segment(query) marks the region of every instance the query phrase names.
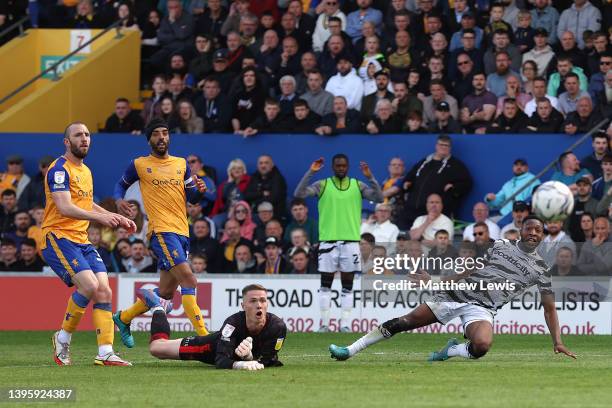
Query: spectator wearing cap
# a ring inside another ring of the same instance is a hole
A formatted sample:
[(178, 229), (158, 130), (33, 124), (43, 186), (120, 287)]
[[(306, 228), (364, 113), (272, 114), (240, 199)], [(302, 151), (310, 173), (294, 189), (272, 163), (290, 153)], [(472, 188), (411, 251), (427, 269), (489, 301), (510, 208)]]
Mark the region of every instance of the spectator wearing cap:
[(462, 133), (462, 129), (460, 124), (457, 120), (453, 118), (450, 111), (450, 107), (449, 103), (445, 101), (442, 101), (437, 103), (434, 113), (434, 120), (430, 122), (428, 132), (433, 133), (446, 133), (444, 134)]
[(568, 114), (563, 125), (563, 129), (566, 134), (573, 135), (585, 133), (589, 131), (599, 124), (603, 118), (600, 115), (598, 111), (594, 111), (591, 99), (589, 96), (581, 96), (576, 103), (576, 110)]
[(468, 133), (483, 133), (492, 121), (494, 117), (496, 110), (497, 97), (486, 89), (486, 81), (484, 73), (477, 73), (472, 76), (473, 93), (465, 97), (462, 103), (462, 107), (460, 117), (461, 122)]
[(348, 14), (346, 25), (346, 32), (352, 39), (354, 43), (362, 37), (362, 26), (367, 20), (375, 24), (377, 32), (381, 32), (383, 19), (383, 15), (381, 11), (371, 7), (372, 3), (372, 0), (357, 0), (358, 10)]
[(474, 241), (474, 228), (475, 224), (480, 223), (484, 223), (487, 225), (490, 237), (495, 240), (500, 239), (501, 237), (501, 231), (498, 225), (494, 221), (489, 218), (489, 209), (486, 203), (482, 202), (479, 202), (474, 205), (472, 212), (474, 222), (466, 226), (463, 232), (463, 241)]
[(344, 96), (335, 96), (333, 103), (333, 112), (327, 115), (323, 116), (320, 125), (315, 129), (315, 133), (322, 135), (332, 135), (341, 134), (362, 133), (362, 127), (360, 115), (358, 111), (354, 109), (349, 109), (347, 101)]
[(396, 222), (401, 229), (406, 229), (411, 226), (415, 218), (426, 213), (427, 208), (426, 201), (431, 194), (438, 194), (443, 198), (445, 214), (452, 215), (456, 210), (460, 202), (472, 188), (472, 178), (464, 163), (452, 154), (452, 140), (448, 135), (442, 134), (437, 139), (434, 152), (417, 162), (409, 171), (403, 180), (403, 188), (409, 193), (404, 210), (404, 215)]
[(585, 46), (585, 43), (583, 39), (583, 35), (586, 30), (590, 30), (592, 32), (598, 32), (601, 26), (601, 13), (597, 7), (596, 7), (587, 0), (574, 0), (574, 4), (569, 8), (565, 9), (560, 16), (557, 28), (557, 34), (560, 36), (566, 31), (570, 30), (574, 33), (578, 40), (578, 45), (582, 50)]
[(534, 133), (561, 133), (563, 129), (564, 116), (552, 106), (550, 99), (544, 97), (536, 98), (536, 110), (528, 120), (526, 126), (526, 131)]
[(549, 40), (551, 44), (557, 43), (558, 38), (557, 33), (557, 29), (559, 18), (559, 13), (551, 4), (549, 0), (535, 0), (534, 7), (531, 11), (531, 26), (535, 28), (544, 28), (549, 34)]
[(286, 129), (284, 130), (295, 134), (304, 133), (312, 134), (321, 122), (321, 116), (310, 110), (309, 104), (303, 99), (297, 98), (293, 104), (293, 115), (286, 119), (285, 124)]
[[(511, 214), (512, 218), (512, 222), (504, 226), (501, 230), (500, 235), (505, 238), (507, 232), (512, 231), (520, 231), (521, 229), (523, 220), (530, 214), (530, 208), (526, 201), (514, 201), (511, 208), (512, 210)], [(531, 188), (526, 189), (531, 191)]]
[(6, 158), (7, 168), (6, 172), (0, 174), (0, 193), (8, 189), (15, 191), (17, 199), (19, 199), (26, 188), (30, 183), (31, 179), (24, 171), (23, 162), (23, 157), (19, 155), (11, 155)]
[(390, 82), (389, 77), (389, 73), (385, 70), (379, 70), (374, 75), (376, 86), (376, 91), (366, 96), (362, 99), (361, 112), (362, 120), (366, 123), (371, 119), (375, 112), (376, 105), (380, 100), (385, 99), (392, 101), (394, 98), (394, 94), (389, 91)]
[(45, 196), (45, 177), (49, 166), (54, 160), (52, 156), (43, 156), (38, 162), (38, 171), (26, 185), (18, 200), (18, 207), (23, 210), (29, 210), (37, 206), (43, 207), (44, 209), (46, 199)]
[(537, 73), (538, 76), (543, 76), (550, 71), (555, 58), (555, 53), (552, 48), (548, 43), (548, 32), (543, 28), (536, 28), (534, 35), (534, 47), (522, 55), (522, 62), (531, 60), (535, 62), (538, 68)]
[[(499, 208), (507, 199), (511, 197), (527, 183), (534, 179), (535, 175), (529, 172), (529, 167), (527, 161), (522, 158), (517, 158), (513, 163), (512, 169), (513, 177), (504, 183), (500, 190), (496, 193), (490, 192), (485, 197), (485, 201), (490, 209), (498, 209), (501, 215), (504, 216), (511, 212), (513, 206), (512, 202), (506, 203), (503, 207)], [(530, 184), (530, 186), (523, 190), (512, 199), (516, 202), (525, 202), (529, 201), (532, 194), (533, 189), (540, 184), (540, 180), (537, 180)]]
[(461, 29), (457, 31), (452, 29), (453, 33), (450, 43), (449, 51), (452, 52), (462, 47), (462, 40), (464, 31), (468, 29), (473, 30), (475, 34), (475, 48), (480, 48), (481, 47), (484, 35), (484, 31), (476, 25), (476, 19), (473, 11), (468, 11), (462, 15), (460, 23), (461, 25)]
[(510, 54), (506, 51), (499, 51), (495, 56), (495, 61), (496, 67), (495, 71), (487, 76), (487, 82), (486, 80), (487, 89), (497, 97), (503, 96), (506, 90), (506, 82), (509, 76), (514, 76), (519, 78), (519, 74), (516, 72), (511, 70), (510, 65)]
[(485, 73), (488, 75), (496, 71), (497, 64), (496, 57), (500, 51), (506, 51), (508, 54), (510, 69), (515, 72), (519, 72), (521, 67), (522, 57), (518, 47), (512, 44), (509, 32), (502, 30), (496, 30), (493, 35), (493, 46), (489, 47), (485, 53), (483, 59)]
[(300, 98), (307, 102), (310, 110), (318, 115), (323, 116), (332, 112), (333, 108), (333, 101), (334, 95), (322, 88), (323, 82), (323, 74), (317, 69), (309, 71), (307, 78), (307, 91)]
[(430, 81), (429, 89), (431, 94), (423, 99), (423, 113), (424, 119), (427, 124), (431, 124), (436, 120), (435, 115), (435, 110), (441, 102), (445, 102), (453, 119), (457, 119), (458, 115), (458, 107), (457, 100), (452, 96), (447, 93), (444, 81), (435, 79)]
[(578, 242), (584, 242), (585, 238), (580, 225), (582, 216), (585, 212), (591, 214), (598, 214), (597, 207), (599, 201), (592, 196), (592, 183), (590, 177), (582, 177), (576, 182), (577, 188), (577, 193), (574, 198), (574, 206), (572, 212), (568, 217), (565, 222), (564, 230), (568, 231), (573, 241)]
[(592, 136), (592, 153), (584, 157), (580, 161), (582, 167), (588, 169), (593, 176), (594, 181), (602, 176), (602, 158), (608, 153), (609, 147), (609, 136), (605, 132), (601, 131), (599, 132), (595, 132)]
[(588, 177), (592, 179), (592, 175), (585, 169), (581, 169), (580, 162), (572, 151), (567, 151), (560, 155), (558, 161), (560, 168), (561, 169), (554, 172), (551, 178), (552, 181), (558, 181), (567, 185), (573, 193), (576, 193), (577, 186), (576, 185), (576, 181), (583, 177)]
[(258, 266), (257, 271), (258, 273), (267, 274), (284, 274), (288, 272), (288, 266), (287, 262), (282, 255), (282, 248), (279, 241), (276, 237), (270, 236), (264, 240), (264, 261)]
[(5, 237), (0, 243), (0, 271), (15, 271), (17, 266), (18, 266), (17, 247), (14, 241)]
[(363, 94), (363, 82), (359, 76), (355, 72), (351, 58), (346, 52), (337, 57), (337, 69), (338, 73), (329, 79), (325, 89), (336, 97), (341, 96), (345, 98), (348, 108), (359, 110), (361, 106)]
[(476, 34), (475, 30), (471, 28), (466, 29), (462, 30), (461, 42), (462, 46), (455, 49), (451, 52), (449, 59), (450, 63), (449, 64), (448, 71), (449, 77), (453, 80), (457, 80), (459, 77), (458, 63), (459, 55), (463, 54), (467, 54), (470, 58), (476, 71), (483, 71), (483, 52), (478, 47), (476, 43)]
[(524, 111), (527, 116), (531, 117), (536, 111), (537, 106), (537, 102), (540, 98), (544, 98), (548, 100), (553, 108), (558, 111), (560, 109), (558, 100), (555, 96), (547, 95), (546, 92), (547, 92), (546, 79), (543, 77), (537, 77), (533, 80), (532, 93), (533, 98), (527, 102), (524, 106)]
[(130, 107), (129, 100), (121, 97), (116, 99), (115, 104), (115, 111), (107, 120), (103, 131), (107, 133), (125, 133), (138, 134), (142, 133), (145, 124), (141, 116), (136, 111), (132, 111)]
[(527, 125), (528, 118), (519, 107), (516, 99), (508, 97), (505, 97), (503, 104), (503, 108), (501, 113), (487, 129), (487, 133), (519, 133), (523, 131)]
[(163, 67), (166, 62), (168, 57), (174, 53), (183, 51), (187, 46), (187, 44), (191, 44), (194, 31), (194, 22), (192, 16), (184, 10), (181, 1), (177, 0), (167, 0), (167, 12), (161, 21), (157, 36), (161, 48), (154, 54), (150, 57), (150, 63), (159, 69)]
[(531, 15), (529, 11), (525, 9), (519, 11), (518, 16), (518, 25), (515, 29), (514, 34), (515, 37), (514, 44), (518, 46), (519, 50), (523, 53), (530, 49), (534, 47), (534, 39), (535, 31), (531, 24)]
[(399, 133), (402, 128), (402, 123), (393, 112), (392, 102), (387, 99), (381, 99), (376, 104), (374, 116), (366, 125), (366, 131), (371, 134), (386, 134)]

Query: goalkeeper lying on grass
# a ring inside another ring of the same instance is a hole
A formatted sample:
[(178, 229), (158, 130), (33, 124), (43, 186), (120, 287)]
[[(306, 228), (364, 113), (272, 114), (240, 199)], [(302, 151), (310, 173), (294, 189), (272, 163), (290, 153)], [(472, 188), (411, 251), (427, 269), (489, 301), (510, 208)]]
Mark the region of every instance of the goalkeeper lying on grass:
[(196, 360), (225, 369), (250, 370), (261, 370), (267, 367), (275, 367), (284, 365), (278, 360), (278, 353), (283, 346), (286, 335), (286, 327), (283, 321), (275, 315), (267, 312), (268, 305), (266, 289), (260, 285), (254, 284), (246, 286), (242, 291), (243, 297), (242, 310), (226, 319), (220, 331), (204, 336), (195, 336), (170, 340), (170, 328), (165, 311), (160, 302), (160, 298), (152, 290), (142, 290), (141, 295), (153, 314), (151, 326), (150, 353), (159, 359)]

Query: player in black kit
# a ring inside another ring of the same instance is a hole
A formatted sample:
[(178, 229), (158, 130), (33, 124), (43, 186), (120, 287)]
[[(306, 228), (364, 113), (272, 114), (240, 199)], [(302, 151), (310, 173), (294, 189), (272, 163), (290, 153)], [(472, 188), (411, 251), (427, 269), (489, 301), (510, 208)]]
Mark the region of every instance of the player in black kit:
[(286, 325), (278, 316), (267, 312), (268, 305), (266, 288), (257, 284), (251, 284), (242, 289), (243, 300), (242, 305), (243, 311), (234, 314), (226, 319), (220, 331), (204, 336), (195, 336), (178, 339), (170, 339), (170, 329), (165, 310), (161, 305), (159, 297), (152, 290), (141, 290), (143, 299), (153, 312), (151, 327), (150, 353), (159, 359), (196, 360), (224, 369), (253, 370), (260, 370), (266, 367), (276, 367), (284, 365), (278, 359), (278, 353), (284, 345), (286, 334)]

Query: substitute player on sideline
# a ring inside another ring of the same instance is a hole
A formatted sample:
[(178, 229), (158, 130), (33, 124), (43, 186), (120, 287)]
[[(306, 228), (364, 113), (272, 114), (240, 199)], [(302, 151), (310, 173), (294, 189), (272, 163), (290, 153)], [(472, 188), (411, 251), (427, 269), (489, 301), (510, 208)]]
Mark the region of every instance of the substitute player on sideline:
[(495, 313), (513, 298), (522, 294), (530, 287), (537, 285), (540, 291), (545, 320), (552, 338), (554, 352), (576, 358), (575, 354), (568, 350), (562, 342), (554, 295), (551, 289), (551, 277), (548, 266), (536, 251), (543, 238), (544, 225), (540, 219), (532, 215), (525, 218), (520, 232), (521, 236), (520, 241), (498, 240), (489, 251), (489, 259), (485, 267), (468, 275), (458, 275), (445, 280), (463, 281), (467, 283), (476, 283), (479, 289), (481, 281), (484, 285), (491, 283), (498, 284), (508, 282), (514, 283), (514, 288), (507, 287), (502, 290), (449, 290), (436, 293), (431, 300), (420, 305), (407, 315), (389, 320), (359, 339), (348, 347), (328, 346), (332, 357), (338, 360), (345, 360), (372, 345), (389, 338), (398, 333), (437, 323), (445, 324), (459, 316), (464, 326), (464, 332), (468, 342), (460, 344), (452, 338), (441, 351), (432, 353), (429, 358), (430, 361), (443, 361), (456, 356), (472, 359), (483, 357), (491, 347), (493, 339), (493, 321)]
[(141, 290), (141, 294), (153, 312), (151, 326), (150, 353), (159, 359), (196, 360), (224, 369), (251, 370), (261, 370), (267, 367), (276, 367), (284, 365), (278, 359), (278, 353), (283, 346), (286, 336), (286, 326), (282, 319), (267, 311), (268, 305), (266, 288), (257, 284), (252, 284), (242, 288), (242, 311), (234, 314), (226, 319), (220, 331), (206, 336), (196, 336), (170, 340), (170, 328), (165, 312), (156, 293), (150, 290)]
[(321, 321), (319, 332), (328, 332), (331, 306), (331, 289), (336, 271), (340, 271), (342, 288), (341, 297), (341, 313), (340, 326), (342, 332), (351, 332), (349, 319), (353, 306), (353, 286), (354, 274), (361, 271), (361, 256), (359, 247), (362, 203), (363, 199), (379, 203), (384, 199), (380, 186), (372, 174), (367, 162), (360, 162), (361, 171), (368, 181), (369, 185), (347, 176), (349, 165), (348, 157), (343, 154), (336, 154), (332, 159), (333, 176), (309, 185), (311, 179), (323, 166), (324, 159), (320, 158), (313, 162), (294, 192), (295, 197), (304, 198), (310, 196), (318, 196), (319, 228), (318, 269), (321, 275), (321, 286), (319, 290)]
[[(170, 156), (168, 152), (170, 142), (168, 125), (163, 120), (153, 119), (145, 131), (151, 150), (150, 156), (136, 158), (131, 162), (121, 179), (116, 184), (114, 194), (119, 211), (129, 216), (134, 216), (135, 208), (123, 199), (128, 188), (138, 180), (149, 221), (149, 228), (147, 234), (162, 271), (159, 284), (159, 296), (167, 300), (171, 300), (178, 286), (181, 285), (182, 305), (198, 335), (208, 335), (196, 297), (197, 281), (188, 262), (189, 240), (189, 228), (187, 218), (186, 199), (193, 203), (199, 202), (206, 187), (203, 181), (195, 175), (191, 175), (190, 169), (184, 158)], [(130, 323), (137, 316), (149, 310), (149, 307), (139, 298), (132, 306), (125, 310), (116, 312), (112, 317), (120, 331), (122, 342), (129, 348), (134, 347), (134, 340), (130, 330)]]
[(93, 300), (93, 322), (97, 332), (98, 353), (94, 360), (95, 365), (109, 365), (128, 366), (132, 365), (118, 356), (113, 352), (114, 329), (111, 309), (112, 295), (105, 266), (97, 251), (88, 240), (87, 230), (90, 220), (111, 228), (122, 226), (132, 233), (137, 229), (134, 222), (121, 215), (109, 212), (93, 202), (93, 183), (91, 171), (83, 162), (89, 150), (91, 140), (89, 131), (83, 123), (75, 122), (67, 126), (64, 133), (65, 154), (50, 164), (46, 177), (45, 188), (46, 204), (42, 226), (45, 242), (42, 249), (42, 254), (45, 260), (68, 287), (76, 286), (76, 290), (69, 299), (61, 330), (52, 335), (55, 362), (59, 365), (72, 365), (70, 352), (71, 336), (76, 329), (90, 300)]

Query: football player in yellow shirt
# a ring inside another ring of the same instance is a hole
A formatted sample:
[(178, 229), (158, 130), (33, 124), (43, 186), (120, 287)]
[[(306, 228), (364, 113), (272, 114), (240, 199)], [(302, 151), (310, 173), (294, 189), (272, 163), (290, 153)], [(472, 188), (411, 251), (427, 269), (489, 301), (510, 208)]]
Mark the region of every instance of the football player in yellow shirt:
[(118, 357), (113, 350), (114, 331), (111, 307), (112, 295), (105, 266), (96, 250), (88, 240), (87, 231), (90, 220), (115, 229), (120, 226), (130, 231), (136, 231), (136, 223), (121, 215), (109, 212), (93, 202), (93, 183), (91, 171), (83, 162), (90, 148), (90, 132), (83, 123), (73, 122), (66, 129), (64, 135), (65, 154), (52, 162), (47, 172), (45, 186), (46, 204), (42, 226), (42, 231), (45, 238), (42, 253), (45, 260), (68, 287), (76, 286), (76, 290), (69, 299), (61, 330), (55, 333), (52, 338), (55, 362), (59, 365), (68, 365), (72, 364), (70, 352), (71, 335), (75, 330), (89, 302), (93, 299), (93, 320), (97, 335), (98, 353), (93, 362), (97, 365), (111, 365), (128, 366), (132, 364)]
[[(145, 131), (151, 150), (150, 156), (139, 157), (132, 161), (122, 177), (116, 185), (114, 195), (119, 210), (129, 216), (133, 216), (134, 208), (123, 199), (126, 191), (134, 182), (139, 181), (145, 209), (149, 219), (149, 229), (147, 234), (161, 270), (159, 286), (156, 293), (163, 299), (171, 300), (179, 284), (181, 287), (182, 305), (198, 335), (203, 336), (207, 334), (201, 311), (196, 301), (196, 293), (197, 281), (188, 262), (189, 240), (189, 227), (187, 219), (186, 199), (194, 203), (200, 201), (206, 188), (205, 183), (195, 175), (191, 174), (189, 166), (184, 158), (170, 156), (168, 151), (170, 141), (168, 125), (163, 120), (154, 119)], [(130, 330), (130, 323), (137, 316), (149, 310), (145, 302), (139, 299), (132, 306), (125, 310), (116, 312), (112, 317), (120, 332), (122, 341), (128, 347), (134, 347), (134, 340)]]

